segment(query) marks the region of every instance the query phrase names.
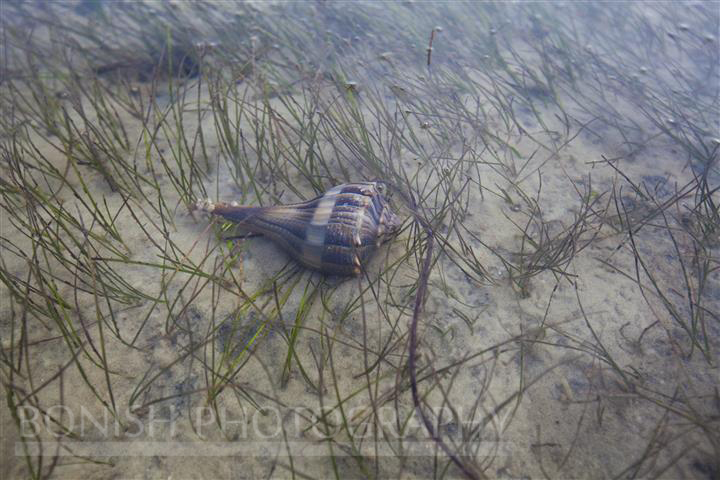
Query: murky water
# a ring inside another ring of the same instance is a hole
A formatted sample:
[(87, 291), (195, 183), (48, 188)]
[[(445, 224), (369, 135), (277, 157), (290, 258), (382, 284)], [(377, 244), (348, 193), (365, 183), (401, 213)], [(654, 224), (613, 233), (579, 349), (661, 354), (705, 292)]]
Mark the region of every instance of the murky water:
[[(75, 2), (2, 4), (2, 281), (2, 465), (9, 478), (256, 478), (436, 478), (717, 478), (720, 454), (717, 353), (720, 345), (719, 79), (718, 4), (581, 4), (370, 3), (127, 4)], [(304, 270), (276, 245), (192, 210), (198, 198), (265, 206), (309, 199), (340, 183), (377, 179), (388, 183), (393, 206), (405, 221), (401, 233), (377, 251), (361, 277), (344, 279)]]

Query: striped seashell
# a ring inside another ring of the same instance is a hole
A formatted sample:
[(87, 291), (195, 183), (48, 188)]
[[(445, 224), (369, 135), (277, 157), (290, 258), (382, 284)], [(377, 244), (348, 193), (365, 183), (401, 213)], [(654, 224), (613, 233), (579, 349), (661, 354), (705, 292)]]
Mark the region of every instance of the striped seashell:
[(196, 208), (238, 224), (249, 232), (261, 234), (273, 240), (304, 266), (330, 274), (343, 275), (357, 275), (375, 248), (395, 234), (401, 224), (381, 192), (383, 184), (378, 182), (363, 182), (337, 185), (324, 194), (306, 202), (278, 206), (256, 207), (206, 201), (197, 202)]

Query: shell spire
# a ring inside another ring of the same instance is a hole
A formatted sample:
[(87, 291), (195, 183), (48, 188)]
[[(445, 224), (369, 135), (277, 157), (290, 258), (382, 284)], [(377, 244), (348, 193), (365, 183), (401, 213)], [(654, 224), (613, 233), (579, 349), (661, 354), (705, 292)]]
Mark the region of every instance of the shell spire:
[(374, 250), (397, 232), (401, 223), (382, 194), (379, 182), (363, 182), (338, 185), (312, 200), (293, 204), (263, 207), (243, 206), (232, 203), (214, 203), (208, 200), (197, 202), (196, 208), (238, 224), (247, 231), (264, 235), (279, 245), (304, 266), (330, 274), (345, 275), (357, 275), (362, 271), (362, 267)]

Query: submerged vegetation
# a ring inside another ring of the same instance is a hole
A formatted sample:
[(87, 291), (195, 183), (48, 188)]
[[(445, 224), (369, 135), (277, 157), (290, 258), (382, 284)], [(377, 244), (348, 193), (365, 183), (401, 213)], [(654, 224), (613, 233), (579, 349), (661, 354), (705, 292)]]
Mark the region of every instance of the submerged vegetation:
[[(3, 2), (0, 77), (0, 225), (1, 257), (0, 372), (4, 392), (2, 470), (20, 478), (141, 476), (218, 477), (250, 476), (306, 478), (391, 477), (621, 477), (716, 478), (720, 473), (720, 392), (717, 379), (720, 342), (720, 102), (719, 13), (713, 4), (632, 4), (291, 3), (285, 4), (125, 3), (83, 1), (72, 3)], [(341, 182), (381, 179), (390, 186), (391, 201), (406, 220), (401, 231), (358, 278), (339, 279), (304, 270), (272, 245), (192, 212), (199, 197), (264, 205), (309, 199)], [(111, 442), (167, 444), (164, 453), (120, 456), (101, 450)], [(80, 428), (81, 412), (111, 421), (113, 429)], [(212, 465), (191, 459), (192, 454), (211, 457)], [(172, 450), (192, 442), (191, 454)], [(240, 449), (222, 455), (220, 444)], [(251, 441), (264, 448), (248, 454)]]

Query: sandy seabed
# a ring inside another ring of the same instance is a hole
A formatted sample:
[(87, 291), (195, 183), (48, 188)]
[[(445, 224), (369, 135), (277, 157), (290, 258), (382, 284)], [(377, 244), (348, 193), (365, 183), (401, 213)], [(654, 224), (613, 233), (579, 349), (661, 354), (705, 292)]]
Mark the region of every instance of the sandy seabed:
[[(720, 16), (710, 5), (480, 5), (455, 3), (349, 4), (102, 4), (76, 3), (4, 5), (2, 168), (2, 304), (2, 469), (9, 478), (356, 478), (463, 478), (718, 478), (720, 453), (717, 351), (720, 346), (718, 250), (718, 73), (717, 34)], [(386, 180), (405, 226), (395, 239), (378, 250), (360, 278), (342, 279), (300, 269), (278, 246), (261, 237), (237, 239), (236, 229), (190, 210), (197, 197), (259, 205), (299, 202), (342, 182), (376, 179)], [(432, 226), (434, 246), (426, 296), (417, 325), (417, 385), (432, 436), (413, 402), (409, 340), (429, 242), (418, 218)]]

